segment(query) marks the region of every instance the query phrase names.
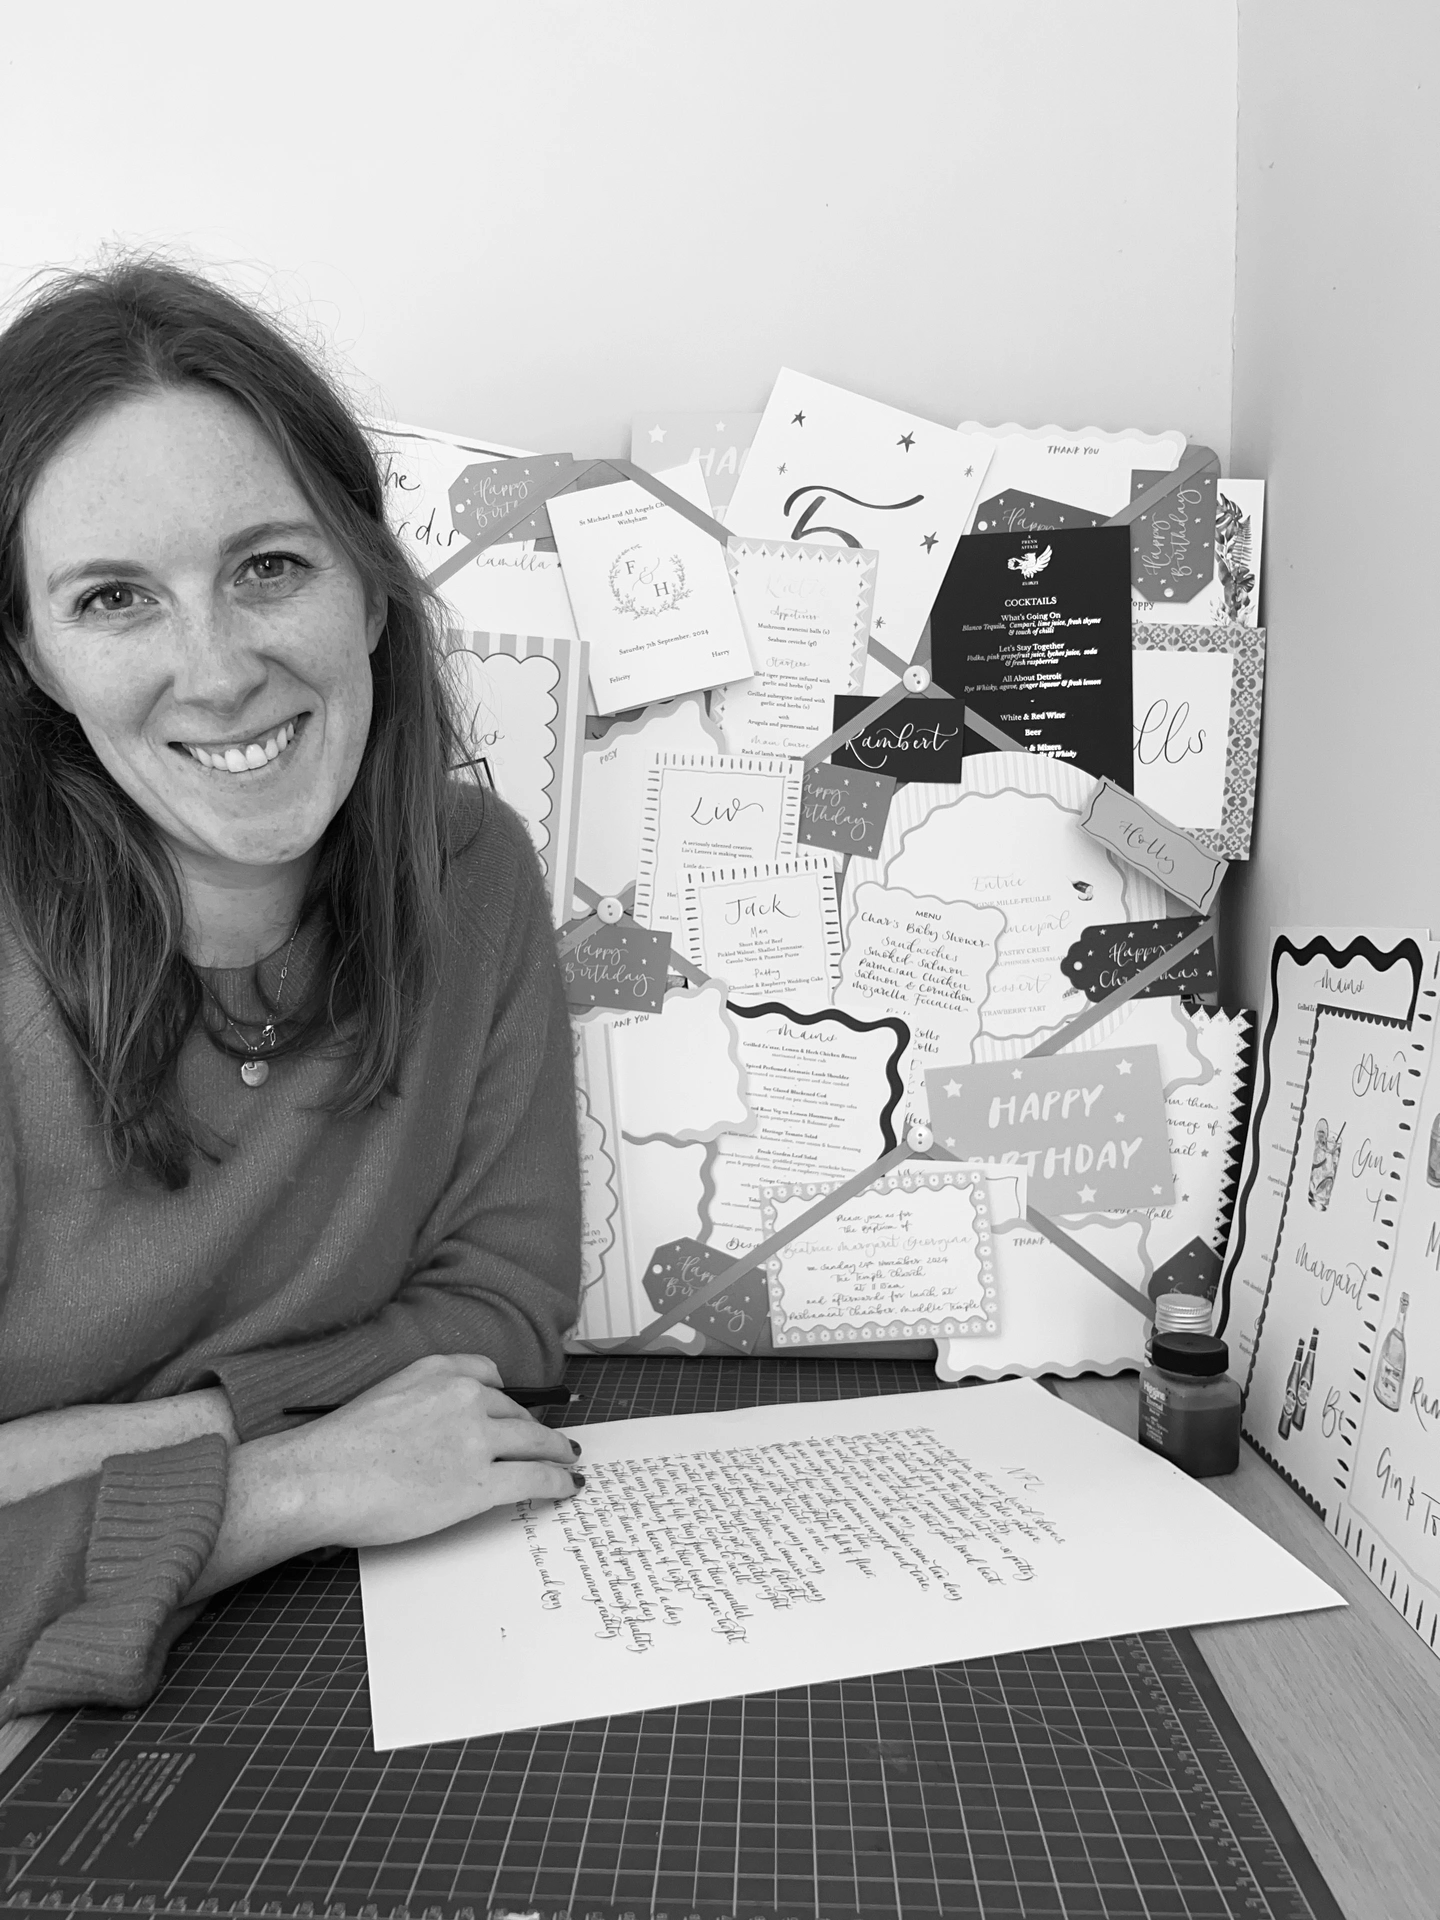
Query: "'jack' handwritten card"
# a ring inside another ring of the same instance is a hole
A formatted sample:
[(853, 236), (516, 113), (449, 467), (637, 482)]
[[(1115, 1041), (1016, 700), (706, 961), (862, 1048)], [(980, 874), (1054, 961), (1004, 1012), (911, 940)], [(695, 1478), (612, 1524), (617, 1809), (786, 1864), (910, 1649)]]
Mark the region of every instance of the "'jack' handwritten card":
[(1045, 1214), (1151, 1209), (1172, 1205), (1174, 1192), (1164, 1095), (1155, 1045), (930, 1069), (925, 1076), (935, 1139), (959, 1157), (1026, 1165), (1030, 1203)]
[(550, 498), (548, 511), (579, 633), (591, 647), (590, 679), (597, 712), (610, 713), (750, 676), (753, 666), (728, 576), (724, 550), (716, 539), (631, 480)]
[(980, 488), (995, 443), (987, 434), (958, 432), (789, 369), (781, 369), (728, 509), (726, 524), (744, 537), (822, 542), (876, 550), (880, 557), (873, 621), (874, 638), (908, 660), (913, 654), (935, 595)]
[[(915, 1161), (897, 1168), (817, 1222), (766, 1263), (773, 1335), (777, 1347), (913, 1337), (940, 1338), (998, 1331), (997, 1290), (984, 1173)], [(767, 1237), (794, 1224), (823, 1196), (824, 1187), (785, 1185), (761, 1190)]]
[(834, 865), (827, 854), (798, 852), (785, 860), (704, 870), (686, 870), (681, 877), (685, 956), (705, 973), (723, 976), (735, 998), (750, 1003), (780, 1001), (801, 1012), (813, 1012), (833, 1004), (839, 976), (841, 945)]

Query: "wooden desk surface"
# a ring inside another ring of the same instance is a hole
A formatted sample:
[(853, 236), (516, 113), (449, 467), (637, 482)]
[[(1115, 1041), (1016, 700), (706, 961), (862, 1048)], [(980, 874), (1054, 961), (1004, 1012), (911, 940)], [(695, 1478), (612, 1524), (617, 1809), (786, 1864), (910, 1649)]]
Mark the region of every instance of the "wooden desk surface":
[[(1209, 1483), (1217, 1493), (1322, 1577), (1350, 1602), (1346, 1609), (1195, 1629), (1197, 1642), (1349, 1920), (1436, 1920), (1440, 1913), (1440, 1660), (1426, 1650), (1294, 1492), (1244, 1445), (1237, 1474)], [(1125, 1432), (1135, 1432), (1137, 1381), (1130, 1376), (1053, 1382), (1060, 1397)], [(17, 1752), (38, 1721), (0, 1728), (0, 1766)]]
[[(1349, 1920), (1436, 1920), (1440, 1913), (1440, 1666), (1302, 1500), (1243, 1442), (1238, 1473), (1206, 1484), (1342, 1594), (1349, 1607), (1297, 1616), (1196, 1628), (1195, 1639)], [(1117, 1379), (1090, 1377), (1052, 1383), (1061, 1397), (1133, 1436), (1136, 1430), (1137, 1378), (1128, 1374)]]

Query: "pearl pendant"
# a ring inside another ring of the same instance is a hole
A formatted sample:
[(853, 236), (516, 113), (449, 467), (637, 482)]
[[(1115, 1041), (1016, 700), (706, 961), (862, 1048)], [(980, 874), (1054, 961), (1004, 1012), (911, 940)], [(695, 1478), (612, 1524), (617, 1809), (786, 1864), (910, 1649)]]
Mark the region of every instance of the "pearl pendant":
[(240, 1069), (241, 1079), (247, 1087), (258, 1088), (266, 1082), (270, 1071), (268, 1062), (253, 1058), (242, 1062)]

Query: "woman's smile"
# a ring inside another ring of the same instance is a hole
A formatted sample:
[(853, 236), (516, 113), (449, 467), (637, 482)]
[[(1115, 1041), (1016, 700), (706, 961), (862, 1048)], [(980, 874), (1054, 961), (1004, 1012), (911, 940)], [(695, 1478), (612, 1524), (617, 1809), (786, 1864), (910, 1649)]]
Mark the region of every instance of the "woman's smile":
[(258, 730), (247, 736), (202, 742), (176, 741), (171, 743), (173, 750), (190, 756), (202, 769), (231, 777), (268, 772), (287, 757), (288, 750), (299, 736), (309, 718), (309, 713), (300, 713), (271, 728)]

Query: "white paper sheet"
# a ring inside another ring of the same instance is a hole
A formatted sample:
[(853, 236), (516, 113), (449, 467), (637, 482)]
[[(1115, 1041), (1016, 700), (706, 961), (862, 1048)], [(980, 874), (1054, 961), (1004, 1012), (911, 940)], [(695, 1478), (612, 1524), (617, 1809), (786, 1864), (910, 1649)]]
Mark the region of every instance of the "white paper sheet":
[(680, 877), (687, 870), (775, 861), (795, 854), (801, 796), (802, 772), (798, 761), (753, 756), (658, 753), (648, 771), (633, 915), (642, 926), (671, 932), (678, 943), (684, 935)]
[(727, 981), (733, 996), (749, 1004), (775, 1000), (804, 1013), (832, 1005), (839, 972), (841, 945), (835, 875), (829, 855), (805, 849), (784, 860), (681, 872), (684, 953), (692, 964)]
[(375, 1747), (384, 1750), (1094, 1638), (1342, 1605), (1330, 1588), (1210, 1492), (1153, 1454), (1026, 1381), (981, 1388), (621, 1422), (580, 1429), (588, 1485), (572, 1502), (504, 1508), (430, 1539), (360, 1556)]

